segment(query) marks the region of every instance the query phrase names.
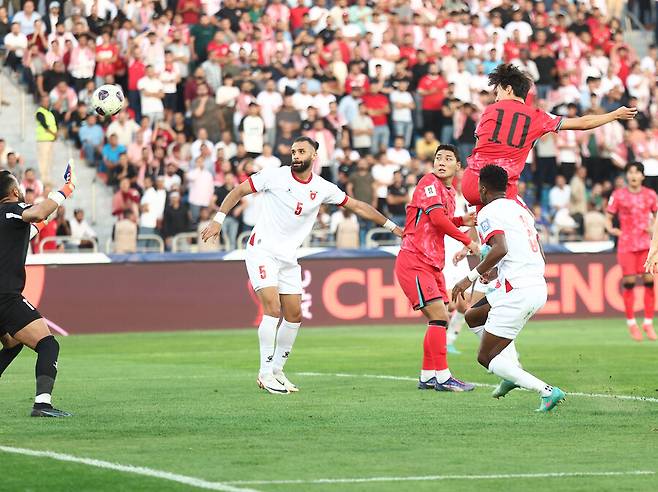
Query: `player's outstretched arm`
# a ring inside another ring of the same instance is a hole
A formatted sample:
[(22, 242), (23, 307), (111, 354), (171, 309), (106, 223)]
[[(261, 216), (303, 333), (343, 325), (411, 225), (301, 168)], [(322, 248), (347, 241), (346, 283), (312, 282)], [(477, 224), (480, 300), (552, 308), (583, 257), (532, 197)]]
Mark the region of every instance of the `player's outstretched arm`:
[(220, 206), (219, 210), (213, 219), (206, 228), (202, 231), (201, 236), (202, 240), (205, 242), (214, 237), (219, 235), (222, 225), (227, 214), (246, 196), (253, 193), (253, 190), (248, 180), (246, 180), (229, 192), (222, 202)]
[(371, 221), (378, 225), (385, 228), (397, 236), (402, 238), (402, 229), (396, 225), (373, 207), (366, 203), (348, 196), (347, 202), (343, 206), (365, 220)]
[(495, 234), (489, 239), (488, 243), (491, 247), (488, 253), (476, 267), (469, 272), (468, 276), (461, 280), (453, 287), (452, 294), (453, 302), (456, 302), (459, 296), (464, 297), (464, 293), (472, 283), (476, 281), (479, 277), (488, 272), (493, 268), (504, 258), (508, 251), (506, 240), (504, 234)]
[(565, 118), (560, 125), (560, 130), (589, 130), (599, 127), (616, 120), (632, 120), (637, 114), (638, 110), (635, 108), (620, 107), (614, 111), (600, 115), (587, 115), (575, 118)]
[(618, 237), (621, 236), (621, 230), (613, 225), (614, 214), (607, 212), (606, 215), (605, 226), (606, 230), (610, 235)]
[(647, 273), (654, 274), (658, 274), (658, 220), (654, 220), (653, 232), (649, 252), (644, 266)]
[[(470, 236), (462, 232), (455, 224), (452, 219), (448, 218), (442, 208), (435, 208), (429, 211), (430, 222), (440, 231), (465, 245), (468, 250), (473, 254), (478, 255), (480, 251), (478, 243), (472, 240)], [(463, 224), (463, 218), (460, 222)]]
[(49, 193), (48, 198), (38, 204), (24, 210), (22, 214), (22, 221), (32, 223), (44, 221), (62, 205), (66, 199), (72, 195), (76, 184), (76, 177), (74, 171), (73, 159), (70, 159), (67, 166), (64, 176), (65, 183), (60, 190)]

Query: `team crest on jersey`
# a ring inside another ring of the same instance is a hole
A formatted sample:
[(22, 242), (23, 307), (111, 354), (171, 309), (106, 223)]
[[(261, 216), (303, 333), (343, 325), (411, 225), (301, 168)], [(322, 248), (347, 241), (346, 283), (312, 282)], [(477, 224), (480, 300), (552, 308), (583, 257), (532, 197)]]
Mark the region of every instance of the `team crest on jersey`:
[(430, 185), (425, 187), (425, 193), (426, 197), (433, 197), (437, 196), (437, 192), (436, 189), (434, 185)]
[(310, 194), (310, 198), (311, 200), (315, 200), (316, 196), (317, 196), (317, 192), (315, 191), (311, 191)]
[(487, 232), (491, 227), (488, 219), (486, 219), (480, 224), (480, 228), (481, 228), (483, 232)]

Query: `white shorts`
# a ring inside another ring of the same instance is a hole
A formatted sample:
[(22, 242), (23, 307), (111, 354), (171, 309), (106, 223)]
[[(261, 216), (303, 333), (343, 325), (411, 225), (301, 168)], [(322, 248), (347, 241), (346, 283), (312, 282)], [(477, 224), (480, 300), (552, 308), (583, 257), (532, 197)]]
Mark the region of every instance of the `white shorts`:
[(528, 287), (514, 288), (507, 292), (504, 284), (486, 297), (491, 307), (484, 329), (493, 335), (508, 339), (515, 339), (523, 327), (534, 314), (543, 307), (547, 299), (547, 288), (545, 284)]
[(289, 258), (284, 258), (277, 256), (272, 253), (262, 249), (252, 247), (248, 247), (245, 257), (245, 261), (249, 278), (253, 288), (257, 291), (266, 287), (274, 287), (278, 288), (279, 294), (302, 294), (303, 292), (301, 273), (301, 268), (297, 261)]

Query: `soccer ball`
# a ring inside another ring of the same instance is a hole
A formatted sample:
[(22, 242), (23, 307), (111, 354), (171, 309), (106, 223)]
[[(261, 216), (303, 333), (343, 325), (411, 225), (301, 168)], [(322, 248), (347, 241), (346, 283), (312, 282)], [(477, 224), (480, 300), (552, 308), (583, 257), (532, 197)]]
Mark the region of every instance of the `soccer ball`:
[(110, 84), (106, 84), (97, 88), (94, 92), (91, 99), (91, 104), (97, 114), (103, 117), (112, 116), (116, 114), (123, 108), (124, 102), (124, 95), (120, 86)]

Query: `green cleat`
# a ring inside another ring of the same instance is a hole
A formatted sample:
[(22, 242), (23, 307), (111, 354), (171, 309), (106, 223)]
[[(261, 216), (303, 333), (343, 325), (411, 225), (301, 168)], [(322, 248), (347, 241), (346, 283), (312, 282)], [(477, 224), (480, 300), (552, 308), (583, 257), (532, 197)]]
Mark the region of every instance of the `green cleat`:
[(496, 388), (492, 391), (492, 397), (497, 399), (503, 397), (505, 397), (508, 393), (514, 389), (520, 387), (509, 380), (503, 379)]
[(560, 403), (565, 400), (566, 395), (561, 389), (557, 387), (553, 387), (551, 395), (547, 397), (542, 397), (541, 402), (539, 408), (535, 411), (545, 413), (549, 412), (554, 408)]

